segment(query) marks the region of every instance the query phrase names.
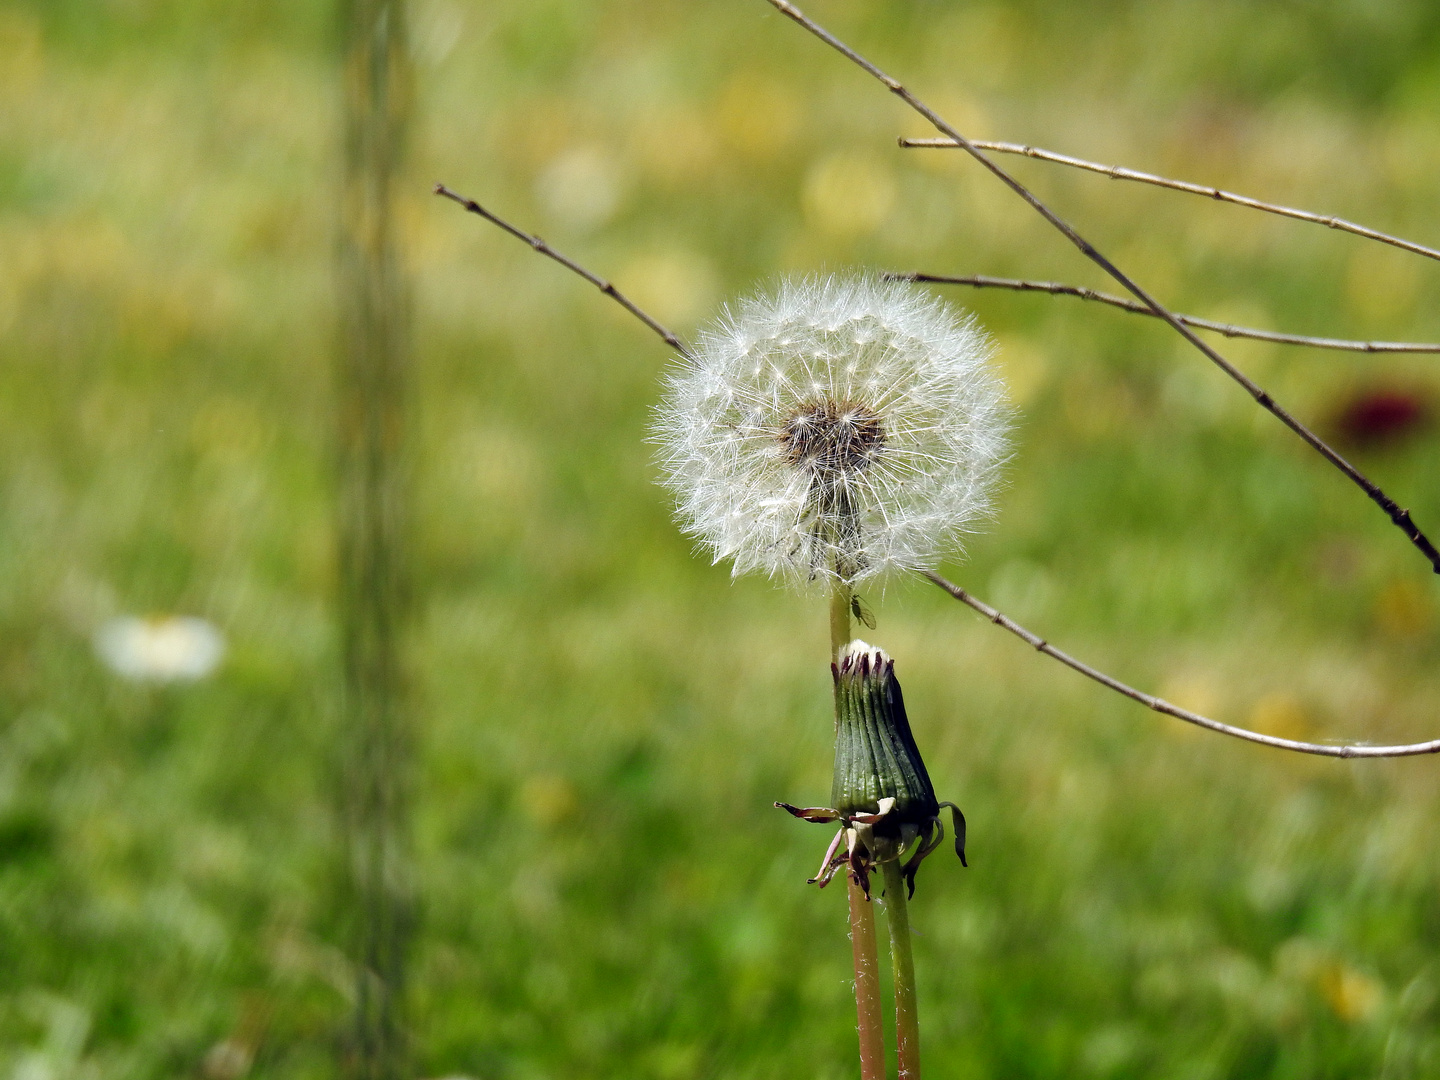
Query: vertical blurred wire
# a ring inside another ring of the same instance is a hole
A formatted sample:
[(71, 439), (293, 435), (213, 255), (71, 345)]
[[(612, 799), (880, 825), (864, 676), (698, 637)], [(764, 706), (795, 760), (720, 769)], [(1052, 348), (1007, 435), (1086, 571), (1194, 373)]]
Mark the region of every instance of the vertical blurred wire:
[(345, 1075), (366, 1080), (397, 1080), (408, 1073), (402, 1009), (407, 951), (414, 907), (409, 878), (409, 778), (411, 751), (402, 652), (407, 596), (405, 429), (408, 335), (408, 294), (396, 245), (394, 185), (402, 156), (411, 91), (402, 0), (341, 0), (345, 99), (344, 178), (338, 261), (341, 325), (337, 384), (339, 473), (338, 547), (344, 680), (342, 750), (348, 873), (345, 919), (357, 979), (354, 1020), (342, 1055)]

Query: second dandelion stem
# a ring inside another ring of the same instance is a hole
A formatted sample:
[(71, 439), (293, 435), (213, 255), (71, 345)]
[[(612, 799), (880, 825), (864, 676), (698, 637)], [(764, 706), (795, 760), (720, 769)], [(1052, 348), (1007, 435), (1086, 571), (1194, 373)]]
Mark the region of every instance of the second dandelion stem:
[(900, 861), (896, 859), (882, 863), (885, 885), (885, 896), (895, 994), (898, 1080), (920, 1080), (919, 1037), (914, 968), (908, 912), (908, 886), (903, 875)]

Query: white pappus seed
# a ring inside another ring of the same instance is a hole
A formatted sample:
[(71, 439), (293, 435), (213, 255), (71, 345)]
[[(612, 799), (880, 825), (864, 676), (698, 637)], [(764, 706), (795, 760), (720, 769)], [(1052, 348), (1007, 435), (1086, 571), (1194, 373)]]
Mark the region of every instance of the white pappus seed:
[(790, 279), (738, 302), (701, 330), (692, 361), (671, 376), (653, 425), (665, 483), (676, 496), (678, 522), (717, 560), (730, 559), (736, 576), (755, 570), (800, 586), (838, 577), (853, 585), (891, 572), (927, 569), (988, 517), (999, 465), (1005, 456), (1008, 412), (1000, 383), (989, 364), (995, 346), (973, 321), (912, 284), (855, 275)]

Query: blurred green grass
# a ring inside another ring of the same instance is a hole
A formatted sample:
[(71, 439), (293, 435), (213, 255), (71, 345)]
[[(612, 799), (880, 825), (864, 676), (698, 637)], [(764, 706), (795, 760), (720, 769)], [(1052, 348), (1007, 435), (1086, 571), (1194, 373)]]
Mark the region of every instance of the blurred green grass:
[[(422, 745), (416, 847), (423, 915), (412, 989), (420, 1075), (488, 1078), (851, 1076), (854, 1070), (842, 894), (804, 888), (826, 838), (769, 808), (829, 790), (824, 613), (813, 604), (698, 561), (670, 523), (644, 440), (665, 351), (584, 284), (427, 192), (438, 178), (548, 237), (688, 332), (725, 298), (776, 272), (851, 265), (1102, 281), (1009, 195), (955, 157), (895, 150), (894, 135), (922, 133), (897, 104), (757, 0), (498, 4), (433, 0), (413, 8), (420, 102), (405, 232), (417, 288), (416, 561), (421, 613), (413, 644)], [(333, 941), (335, 681), (330, 483), (331, 264), (339, 102), (329, 6), (200, 0), (10, 0), (0, 8), (0, 1064), (17, 1078), (328, 1074), (349, 980)], [(1302, 761), (1189, 732), (1080, 681), (933, 592), (902, 584), (872, 598), (938, 787), (970, 816), (972, 868), (929, 864), (913, 906), (927, 1067), (932, 1077), (1427, 1077), (1439, 1072), (1434, 764)], [(1288, 735), (1403, 740), (1435, 735), (1435, 588), (1421, 561), (1363, 498), (1158, 326), (1058, 299), (956, 294), (998, 336), (1021, 418), (999, 522), (948, 572), (1070, 650), (1184, 703)], [(1027, 141), (1339, 214), (1433, 244), (1440, 169), (1440, 12), (1427, 2), (954, 4), (813, 0), (819, 16), (976, 135)], [(1435, 268), (1347, 237), (1022, 162), (1015, 169), (1177, 309), (1307, 333), (1440, 338)], [(192, 687), (137, 688), (101, 669), (88, 639), (108, 614), (173, 610), (212, 618), (232, 643), (222, 672)], [(1435, 360), (1337, 356), (1230, 343), (1237, 362), (1322, 427), (1355, 392), (1394, 386), (1435, 399)], [(1357, 459), (1431, 530), (1440, 525), (1439, 444), (1432, 432)]]

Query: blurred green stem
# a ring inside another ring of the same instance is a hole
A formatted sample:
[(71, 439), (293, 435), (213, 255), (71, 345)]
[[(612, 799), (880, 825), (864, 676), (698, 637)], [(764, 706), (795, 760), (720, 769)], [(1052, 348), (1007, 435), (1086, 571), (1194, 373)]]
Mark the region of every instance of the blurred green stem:
[(885, 885), (885, 896), (895, 994), (898, 1071), (898, 1080), (920, 1080), (918, 1019), (911, 935), (908, 914), (907, 888), (899, 859), (882, 863)]
[[(879, 980), (878, 951), (872, 903), (853, 876), (847, 873), (849, 908), (862, 1080), (885, 1080), (883, 1018)], [(830, 607), (831, 662), (838, 660), (840, 651), (849, 642), (852, 589), (838, 578), (832, 588)]]
[(410, 100), (408, 51), (404, 31), (404, 0), (343, 0), (340, 9), (344, 51), (345, 148), (338, 254), (338, 285), (341, 320), (337, 377), (339, 618), (344, 668), (341, 741), (344, 828), (347, 842), (345, 938), (356, 981), (354, 1011), (339, 1072), (355, 1080), (401, 1080), (412, 1075), (407, 1058), (402, 1007), (413, 910), (409, 865), (409, 781), (412, 753), (402, 653), (407, 614), (406, 479), (404, 465), (409, 298), (396, 240), (394, 186), (401, 159)]

